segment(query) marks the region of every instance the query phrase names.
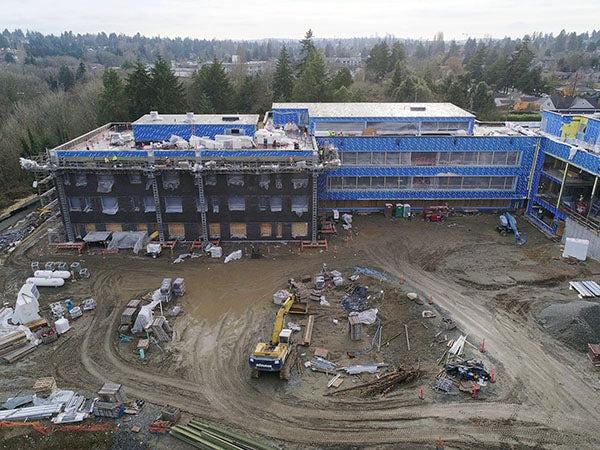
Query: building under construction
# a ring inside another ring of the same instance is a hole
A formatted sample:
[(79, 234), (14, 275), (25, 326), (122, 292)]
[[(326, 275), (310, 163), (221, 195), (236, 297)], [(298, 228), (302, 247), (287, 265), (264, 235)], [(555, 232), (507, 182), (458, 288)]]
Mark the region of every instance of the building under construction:
[(389, 204), (408, 203), (415, 210), (442, 203), (457, 210), (500, 210), (526, 208), (528, 217), (545, 232), (554, 235), (569, 215), (593, 230), (596, 213), (599, 130), (600, 119), (588, 116), (566, 116), (544, 111), (542, 123), (481, 123), (470, 113), (448, 103), (405, 104), (387, 103), (276, 103), (261, 123), (257, 115), (161, 115), (155, 111), (130, 124), (108, 124), (48, 152), (42, 161), (25, 163), (26, 168), (44, 175), (44, 182), (52, 182), (62, 214), (67, 240), (74, 241), (93, 231), (140, 231), (157, 232), (161, 240), (300, 240), (316, 243), (318, 236), (318, 210), (380, 212)]

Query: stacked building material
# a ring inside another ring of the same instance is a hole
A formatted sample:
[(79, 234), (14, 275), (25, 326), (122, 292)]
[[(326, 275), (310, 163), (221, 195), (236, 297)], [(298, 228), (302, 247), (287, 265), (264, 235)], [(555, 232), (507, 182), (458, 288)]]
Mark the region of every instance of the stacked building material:
[(172, 330), (164, 316), (159, 316), (154, 319), (150, 327), (151, 331), (158, 340), (160, 342), (167, 342), (171, 340)]
[(18, 331), (10, 332), (1, 337), (0, 338), (0, 356), (5, 363), (12, 363), (34, 350), (36, 345), (28, 340), (25, 331)]
[(111, 383), (109, 382), (104, 384), (98, 393), (99, 400), (95, 404), (93, 409), (94, 415), (98, 417), (119, 418), (124, 414), (125, 409), (126, 397), (121, 384)]
[(569, 286), (571, 290), (575, 290), (579, 293), (579, 298), (591, 298), (600, 297), (600, 285), (593, 281), (582, 281), (580, 282), (570, 282)]
[(186, 290), (186, 287), (184, 278), (176, 278), (174, 282), (173, 283), (173, 295), (177, 297), (181, 297), (185, 294)]
[(52, 377), (43, 377), (36, 380), (33, 386), (33, 389), (37, 397), (47, 398), (53, 394), (57, 389), (57, 385), (56, 380)]
[(358, 314), (353, 314), (351, 313), (348, 318), (350, 337), (352, 341), (358, 341), (362, 339), (362, 323), (360, 322)]

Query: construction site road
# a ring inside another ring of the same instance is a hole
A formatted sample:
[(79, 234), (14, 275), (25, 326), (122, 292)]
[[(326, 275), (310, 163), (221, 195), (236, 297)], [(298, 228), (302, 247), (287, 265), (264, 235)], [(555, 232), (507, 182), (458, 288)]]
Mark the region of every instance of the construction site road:
[[(353, 239), (333, 238), (328, 253), (284, 251), (259, 261), (246, 259), (227, 264), (191, 260), (173, 267), (169, 258), (153, 261), (119, 255), (104, 258), (85, 256), (92, 275), (88, 289), (99, 305), (93, 314), (58, 341), (48, 357), (52, 374), (42, 362), (30, 362), (28, 376), (53, 375), (61, 384), (76, 388), (94, 390), (106, 380), (123, 383), (129, 395), (152, 403), (173, 405), (195, 416), (215, 421), (287, 448), (328, 447), (396, 448), (402, 446), (430, 448), (439, 437), (451, 448), (597, 448), (600, 398), (598, 378), (582, 353), (570, 349), (545, 332), (533, 319), (534, 308), (563, 293), (568, 279), (575, 275), (599, 273), (596, 263), (573, 267), (559, 260), (559, 246), (523, 224), (530, 238), (526, 248), (515, 246), (511, 237), (499, 236), (494, 230), (495, 216), (457, 217), (447, 225), (415, 221), (390, 221), (376, 216), (355, 218)], [(501, 397), (479, 402), (462, 396), (442, 400), (429, 394), (421, 401), (413, 391), (385, 397), (363, 398), (325, 397), (309, 400), (275, 379), (252, 380), (246, 357), (263, 332), (262, 323), (273, 314), (268, 310), (272, 293), (284, 286), (289, 277), (316, 273), (324, 262), (332, 269), (358, 265), (376, 268), (399, 280), (405, 280), (405, 286), (424, 296), (431, 295), (436, 306), (447, 312), (474, 343), (485, 339), (487, 352), (496, 362), (497, 384), (504, 384)], [(199, 278), (207, 289), (239, 297), (240, 307), (217, 311), (211, 321), (196, 316), (177, 338), (185, 343), (180, 368), (143, 366), (124, 355), (116, 335), (121, 312), (126, 302), (155, 286), (165, 274)], [(32, 243), (16, 250), (2, 269), (5, 290), (36, 256)], [(3, 368), (3, 390), (23, 382), (22, 377), (12, 382)], [(229, 286), (212, 286), (211, 280), (229, 279)]]

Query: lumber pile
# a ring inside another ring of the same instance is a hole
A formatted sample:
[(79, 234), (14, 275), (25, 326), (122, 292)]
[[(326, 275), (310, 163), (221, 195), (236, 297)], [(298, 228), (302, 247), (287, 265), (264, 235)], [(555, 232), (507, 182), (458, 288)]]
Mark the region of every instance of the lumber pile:
[(172, 330), (164, 316), (159, 316), (154, 319), (150, 327), (150, 330), (155, 337), (156, 337), (159, 342), (167, 342), (171, 340)]
[(34, 350), (36, 345), (28, 341), (27, 336), (24, 331), (17, 331), (6, 334), (0, 338), (0, 356), (5, 363), (12, 363)]
[(399, 368), (371, 381), (350, 387), (329, 392), (325, 394), (326, 396), (333, 395), (345, 392), (357, 391), (366, 396), (379, 395), (384, 395), (395, 389), (399, 384), (412, 382), (421, 376), (422, 370), (410, 368), (408, 371), (403, 368)]

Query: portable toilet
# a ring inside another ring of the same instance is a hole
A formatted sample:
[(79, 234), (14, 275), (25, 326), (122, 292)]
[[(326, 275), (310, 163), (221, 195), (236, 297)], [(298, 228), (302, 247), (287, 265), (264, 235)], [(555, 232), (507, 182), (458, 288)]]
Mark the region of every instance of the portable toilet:
[(404, 204), (403, 215), (406, 219), (407, 218), (411, 217), (411, 208), (410, 204)]
[(393, 217), (393, 208), (394, 208), (393, 204), (389, 203), (387, 203), (386, 202), (384, 211), (384, 215), (386, 218), (390, 218)]
[(404, 216), (404, 211), (403, 213), (404, 208), (404, 205), (399, 203), (395, 206), (394, 217), (399, 218), (403, 218)]

